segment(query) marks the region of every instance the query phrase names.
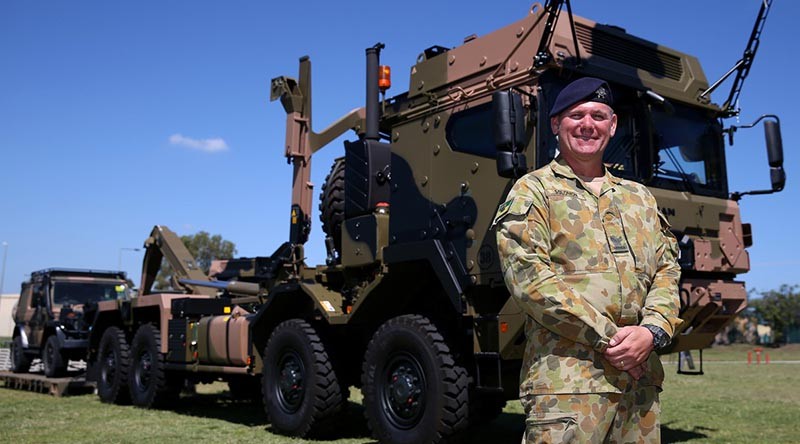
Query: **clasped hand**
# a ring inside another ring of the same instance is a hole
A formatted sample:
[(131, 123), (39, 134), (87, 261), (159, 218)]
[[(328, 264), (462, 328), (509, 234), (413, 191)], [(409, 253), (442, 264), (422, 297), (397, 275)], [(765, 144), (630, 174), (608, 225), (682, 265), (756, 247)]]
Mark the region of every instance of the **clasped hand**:
[(611, 365), (620, 370), (628, 372), (636, 380), (640, 379), (644, 374), (646, 370), (646, 361), (653, 349), (653, 335), (647, 328), (639, 326), (627, 326), (621, 328), (610, 341), (609, 345), (604, 354), (605, 359), (609, 361)]

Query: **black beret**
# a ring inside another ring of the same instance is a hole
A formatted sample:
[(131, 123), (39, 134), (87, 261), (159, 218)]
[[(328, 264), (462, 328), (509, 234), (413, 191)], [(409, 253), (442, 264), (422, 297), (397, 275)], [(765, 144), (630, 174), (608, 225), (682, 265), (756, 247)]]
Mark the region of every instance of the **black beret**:
[(566, 109), (580, 102), (587, 101), (597, 102), (612, 106), (613, 100), (610, 88), (606, 82), (600, 79), (591, 77), (585, 77), (574, 81), (567, 85), (558, 95), (551, 109), (549, 116), (554, 117)]

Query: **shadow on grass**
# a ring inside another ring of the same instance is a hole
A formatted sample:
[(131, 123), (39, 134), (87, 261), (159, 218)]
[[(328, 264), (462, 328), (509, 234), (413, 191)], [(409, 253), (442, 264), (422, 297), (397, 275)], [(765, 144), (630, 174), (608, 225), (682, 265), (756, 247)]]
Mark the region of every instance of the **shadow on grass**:
[[(270, 433), (277, 434), (270, 426), (261, 403), (232, 399), (227, 392), (217, 394), (201, 394), (185, 395), (175, 404), (165, 408), (175, 413), (188, 416), (221, 420), (250, 427), (261, 427)], [(474, 444), (490, 442), (518, 442), (521, 438), (524, 427), (524, 415), (520, 413), (502, 413), (492, 422), (470, 427), (459, 441), (465, 444)], [(329, 441), (343, 439), (363, 439), (369, 442), (371, 435), (364, 417), (364, 409), (362, 405), (351, 401), (342, 413), (336, 416), (334, 420), (319, 429), (312, 439), (316, 441)]]
[(671, 422), (666, 424), (662, 424), (661, 429), (661, 438), (663, 442), (672, 443), (686, 442), (698, 439), (704, 439), (708, 438), (708, 434), (702, 432), (713, 432), (717, 430), (715, 429), (699, 426), (694, 427), (690, 430), (674, 429), (670, 427)]
[[(180, 401), (167, 409), (179, 414), (195, 417), (221, 420), (250, 427), (261, 427), (270, 433), (277, 434), (268, 423), (263, 406), (259, 403), (232, 399), (228, 393), (223, 392), (219, 394), (196, 394), (182, 397)], [(465, 444), (480, 444), (490, 442), (520, 442), (524, 429), (525, 419), (523, 413), (501, 413), (496, 419), (488, 423), (470, 427), (459, 441)], [(342, 439), (359, 439), (370, 440), (370, 433), (364, 418), (364, 410), (361, 404), (349, 401), (345, 410), (332, 421), (324, 426), (311, 438), (315, 441), (330, 441)], [(706, 433), (716, 431), (706, 427), (694, 427), (690, 429), (671, 428), (674, 423), (662, 424), (661, 437), (663, 442), (675, 443), (706, 439), (710, 436)]]
[(219, 394), (195, 394), (184, 396), (178, 401), (171, 405), (165, 406), (164, 409), (178, 414), (195, 417), (217, 419), (240, 425), (251, 426), (267, 425), (267, 419), (262, 405), (256, 402), (237, 400), (232, 399), (226, 392)]

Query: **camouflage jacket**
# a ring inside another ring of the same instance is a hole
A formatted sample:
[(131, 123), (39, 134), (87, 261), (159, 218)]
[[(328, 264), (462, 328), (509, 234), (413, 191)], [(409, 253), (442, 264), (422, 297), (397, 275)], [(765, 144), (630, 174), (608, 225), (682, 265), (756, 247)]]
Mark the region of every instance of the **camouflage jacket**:
[(526, 327), (527, 344), (521, 378), (520, 394), (625, 392), (641, 385), (662, 385), (664, 372), (657, 355), (653, 352), (647, 361), (648, 371), (639, 381), (610, 365), (602, 355), (619, 327), (630, 325), (654, 325), (660, 327), (671, 337), (679, 324), (677, 244), (666, 220), (659, 212), (654, 197), (643, 185), (616, 177), (607, 171), (599, 197), (590, 191), (560, 156), (547, 166), (526, 175), (516, 182), (496, 216), (498, 249), (505, 281), (511, 293), (528, 316)]

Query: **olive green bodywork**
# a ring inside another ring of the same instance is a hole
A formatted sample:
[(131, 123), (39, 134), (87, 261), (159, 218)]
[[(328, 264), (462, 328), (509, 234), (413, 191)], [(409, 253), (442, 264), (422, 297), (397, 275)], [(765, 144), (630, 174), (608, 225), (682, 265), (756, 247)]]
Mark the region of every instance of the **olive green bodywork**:
[[(147, 249), (172, 249), (163, 254), (181, 274), (172, 286), (188, 294), (147, 294), (127, 303), (102, 304), (90, 352), (96, 363), (101, 332), (113, 326), (123, 329), (127, 338), (150, 323), (161, 333), (160, 349), (166, 370), (208, 379), (238, 375), (262, 376), (264, 401), (274, 429), (304, 437), (316, 423), (333, 415), (349, 386), (362, 386), (369, 425), (378, 440), (388, 442), (437, 442), (454, 434), (482, 414), (497, 415), (506, 399), (516, 399), (524, 345), (524, 314), (508, 293), (501, 273), (492, 219), (514, 181), (503, 158), (525, 159), (528, 171), (545, 165), (554, 157), (556, 145), (546, 114), (561, 88), (576, 77), (593, 76), (606, 80), (612, 88), (619, 125), (604, 160), (616, 175), (647, 184), (670, 222), (681, 247), (681, 327), (667, 352), (705, 348), (746, 304), (746, 290), (736, 276), (749, 270), (750, 226), (741, 222), (738, 203), (727, 190), (722, 118), (730, 115), (703, 95), (710, 85), (695, 57), (631, 36), (621, 29), (574, 16), (574, 30), (564, 18), (550, 28), (550, 13), (537, 3), (523, 19), (482, 37), (471, 36), (455, 48), (432, 47), (424, 50), (411, 70), (408, 91), (378, 102), (377, 59), (383, 44), (367, 49), (368, 106), (351, 111), (320, 133), (312, 130), (311, 59), (301, 57), (299, 78), (279, 77), (272, 80), (270, 98), (280, 101), (286, 112), (285, 154), (293, 168), (290, 238), (270, 256), (215, 262), (209, 279), (194, 272), (178, 238), (165, 227), (156, 227), (146, 243)], [(334, 165), (322, 191), (320, 207), (328, 257), (324, 265), (305, 264), (304, 246), (311, 228), (313, 189), (309, 178), (313, 154), (352, 128), (356, 140), (345, 142), (345, 156)], [(521, 104), (512, 117), (525, 125), (506, 143), (498, 92)], [(142, 283), (153, 282), (161, 256), (146, 254)], [(299, 405), (295, 399), (315, 389), (301, 385), (308, 375), (320, 379), (313, 385), (319, 392)], [(450, 403), (446, 409), (433, 406), (439, 397)]]
[[(615, 173), (647, 183), (679, 239), (693, 247), (682, 252), (694, 256), (684, 260), (681, 290), (683, 328), (669, 348), (671, 352), (703, 348), (747, 305), (744, 284), (734, 278), (749, 270), (749, 226), (742, 223), (737, 202), (729, 198), (725, 175), (721, 108), (700, 95), (710, 86), (696, 57), (629, 35), (622, 29), (575, 16), (576, 42), (567, 19), (557, 22), (548, 50), (551, 56), (545, 64), (537, 64), (537, 50), (545, 28), (546, 10), (537, 4), (525, 18), (482, 37), (471, 36), (454, 49), (434, 47), (423, 52), (411, 70), (408, 91), (383, 101), (379, 128), (391, 144), (391, 196), (388, 214), (368, 214), (343, 221), (340, 258), (335, 264), (305, 270), (309, 283), (299, 280), (303, 295), (330, 300), (330, 290), (344, 293), (341, 306), (320, 310), (318, 302), (305, 305), (333, 324), (364, 324), (369, 330), (396, 313), (437, 311), (437, 322), (450, 325), (464, 343), (466, 356), (491, 356), (505, 361), (521, 359), (523, 314), (509, 299), (501, 276), (491, 222), (512, 181), (497, 174), (494, 147), (475, 153), (452, 145), (456, 119), (471, 112), (491, 120), (492, 92), (512, 89), (522, 94), (526, 121), (525, 153), (529, 170), (549, 162), (547, 146), (553, 144), (546, 112), (559, 89), (570, 79), (589, 74), (609, 81), (617, 98), (617, 112), (628, 117), (622, 124), (629, 125), (626, 163), (607, 161)], [(664, 106), (646, 99), (649, 90), (698, 120), (713, 141), (704, 159), (706, 188), (699, 192), (683, 182), (658, 175), (657, 129), (652, 115)], [(365, 130), (364, 109), (353, 111), (319, 135), (311, 131), (310, 107), (310, 59), (302, 58), (299, 81), (284, 77), (273, 80), (272, 100), (280, 99), (287, 112), (287, 156), (306, 159), (347, 125), (363, 138)], [(254, 336), (257, 343), (265, 343), (271, 319), (287, 315), (267, 310), (259, 318)], [(293, 202), (303, 216), (311, 213), (311, 204), (299, 197), (308, 182), (296, 180)], [(513, 381), (502, 381), (511, 396)], [(484, 128), (491, 131), (491, 121), (484, 121)], [(436, 310), (446, 306), (448, 315)]]
[(15, 359), (13, 367), (16, 372), (26, 372), (33, 358), (43, 358), (46, 376), (55, 376), (66, 372), (68, 360), (85, 360), (89, 336), (97, 305), (106, 302), (114, 303), (129, 298), (129, 282), (124, 272), (81, 269), (51, 268), (31, 273), (30, 279), (22, 284), (20, 300), (13, 314), (14, 324), (13, 339)]

